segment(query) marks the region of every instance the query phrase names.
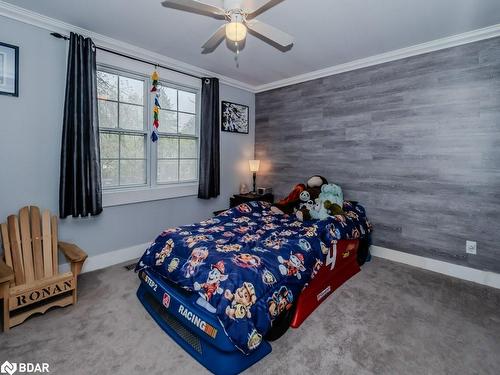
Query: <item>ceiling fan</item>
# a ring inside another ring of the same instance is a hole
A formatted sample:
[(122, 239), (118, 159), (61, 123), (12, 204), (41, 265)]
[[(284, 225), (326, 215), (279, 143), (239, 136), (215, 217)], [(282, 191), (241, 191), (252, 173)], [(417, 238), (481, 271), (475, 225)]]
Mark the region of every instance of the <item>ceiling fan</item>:
[(209, 53), (214, 51), (217, 47), (225, 38), (229, 41), (235, 43), (237, 52), (239, 52), (239, 43), (244, 42), (248, 30), (253, 34), (260, 37), (268, 43), (281, 50), (288, 50), (293, 44), (294, 40), (292, 36), (272, 26), (254, 19), (255, 17), (283, 0), (221, 0), (211, 1), (211, 3), (217, 3), (218, 5), (209, 4), (205, 2), (193, 0), (166, 0), (161, 3), (165, 7), (173, 8), (205, 15), (220, 19), (225, 19), (226, 23), (218, 28), (215, 32), (202, 47), (202, 53)]

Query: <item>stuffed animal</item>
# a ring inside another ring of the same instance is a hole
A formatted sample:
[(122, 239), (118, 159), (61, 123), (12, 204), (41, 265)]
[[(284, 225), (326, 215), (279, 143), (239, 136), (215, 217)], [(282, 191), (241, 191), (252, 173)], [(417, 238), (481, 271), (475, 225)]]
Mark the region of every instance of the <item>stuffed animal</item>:
[(270, 208), (272, 211), (279, 214), (291, 214), (300, 209), (306, 204), (311, 207), (315, 200), (319, 195), (321, 186), (328, 183), (325, 177), (314, 175), (307, 180), (307, 184), (297, 184), (287, 197), (281, 200)]
[(306, 203), (302, 205), (300, 209), (296, 213), (297, 218), (301, 221), (313, 219), (317, 219), (321, 220), (333, 215), (342, 214), (343, 200), (343, 194), (341, 188), (334, 184), (325, 184), (321, 186), (320, 192), (314, 201), (310, 200)]
[(300, 199), (302, 203), (306, 203), (312, 200), (314, 202), (321, 192), (321, 187), (328, 183), (326, 179), (321, 176), (316, 175), (309, 178), (307, 182), (306, 189), (300, 194)]
[(305, 190), (300, 194), (300, 203), (298, 209), (296, 213), (297, 218), (301, 221), (311, 219), (310, 212), (314, 207), (316, 199), (318, 198), (321, 192), (321, 187), (328, 183), (326, 179), (321, 176), (316, 175), (309, 178), (307, 182), (307, 186)]
[(309, 215), (314, 219), (324, 220), (329, 216), (339, 215), (343, 213), (342, 209), (343, 205), (343, 194), (341, 189), (338, 185), (332, 184), (327, 184), (322, 186), (321, 191), (318, 197), (312, 210), (309, 211)]
[[(311, 219), (321, 220), (326, 219), (329, 215), (330, 217), (329, 212), (325, 205), (325, 201), (324, 203), (320, 198), (317, 198), (315, 203), (313, 207), (309, 210), (308, 215)], [(299, 220), (303, 221), (304, 220), (304, 216), (302, 216), (302, 220), (298, 215)]]
[(311, 177), (310, 177), (307, 182), (307, 187), (310, 188), (321, 188), (322, 185), (327, 184), (328, 184), (327, 180), (323, 176), (315, 175)]
[(271, 210), (276, 213), (282, 214), (284, 213), (289, 214), (293, 213), (300, 199), (301, 192), (305, 190), (306, 186), (303, 184), (297, 184), (287, 197), (281, 200), (277, 203), (272, 206)]
[(301, 202), (298, 209), (294, 212), (299, 221), (309, 220), (311, 219), (310, 212), (314, 207), (315, 201), (318, 196), (315, 191), (310, 192), (306, 190), (301, 194)]
[(342, 190), (340, 186), (333, 184), (322, 185), (322, 192), (319, 194), (324, 202), (325, 206), (329, 212), (330, 216), (339, 214), (343, 214), (343, 206), (344, 198)]

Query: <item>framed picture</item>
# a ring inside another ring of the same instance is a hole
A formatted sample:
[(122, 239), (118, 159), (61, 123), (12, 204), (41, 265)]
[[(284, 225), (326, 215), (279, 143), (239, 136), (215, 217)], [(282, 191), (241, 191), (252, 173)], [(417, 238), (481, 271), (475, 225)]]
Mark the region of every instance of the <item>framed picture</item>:
[(249, 132), (249, 106), (223, 101), (222, 102), (222, 115), (221, 130), (227, 132), (246, 134), (250, 133)]
[(0, 94), (13, 96), (17, 97), (19, 93), (19, 47), (0, 42)]

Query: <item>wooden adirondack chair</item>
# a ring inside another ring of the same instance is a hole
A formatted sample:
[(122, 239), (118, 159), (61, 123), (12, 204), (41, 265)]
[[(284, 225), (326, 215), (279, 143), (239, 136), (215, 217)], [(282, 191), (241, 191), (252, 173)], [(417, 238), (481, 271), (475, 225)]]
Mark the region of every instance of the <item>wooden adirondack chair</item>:
[[(4, 331), (23, 322), (30, 316), (37, 313), (45, 313), (49, 308), (56, 306), (63, 307), (77, 302), (77, 277), (87, 257), (86, 253), (75, 245), (58, 241), (57, 228), (57, 217), (51, 215), (49, 210), (45, 210), (41, 216), (38, 206), (23, 207), (19, 212), (19, 217), (11, 215), (7, 218), (7, 222), (0, 225), (4, 256), (0, 260), (0, 299), (3, 299), (3, 327)], [(58, 254), (59, 248), (71, 265), (71, 271), (59, 274)]]

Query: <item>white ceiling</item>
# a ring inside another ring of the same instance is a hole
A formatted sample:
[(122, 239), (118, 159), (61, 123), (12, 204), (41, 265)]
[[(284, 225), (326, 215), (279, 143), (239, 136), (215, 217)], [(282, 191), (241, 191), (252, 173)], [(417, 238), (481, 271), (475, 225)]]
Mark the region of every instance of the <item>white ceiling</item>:
[[(6, 0), (13, 4), (74, 25), (120, 40), (246, 83), (253, 87), (359, 59), (500, 23), (500, 0), (284, 0), (256, 18), (279, 28), (295, 37), (295, 44), (289, 52), (282, 52), (250, 35), (239, 58), (239, 69), (235, 64), (233, 52), (223, 43), (211, 54), (202, 56), (200, 47), (223, 21), (200, 15), (162, 7), (159, 0), (47, 0), (43, 1), (25, 0)], [(218, 0), (206, 0), (207, 3), (217, 4)]]

